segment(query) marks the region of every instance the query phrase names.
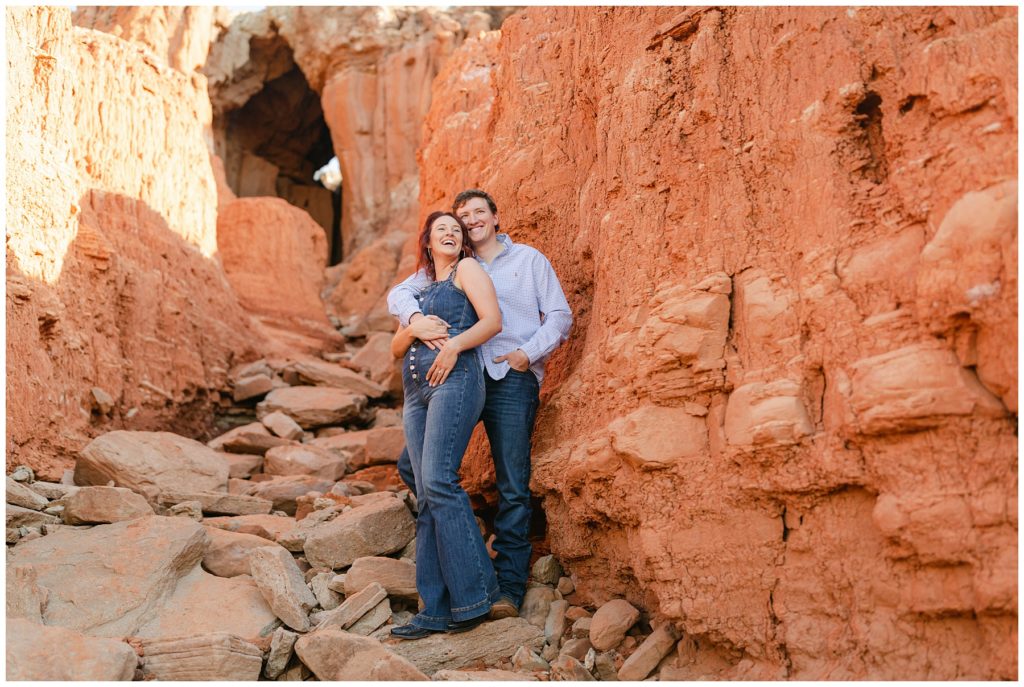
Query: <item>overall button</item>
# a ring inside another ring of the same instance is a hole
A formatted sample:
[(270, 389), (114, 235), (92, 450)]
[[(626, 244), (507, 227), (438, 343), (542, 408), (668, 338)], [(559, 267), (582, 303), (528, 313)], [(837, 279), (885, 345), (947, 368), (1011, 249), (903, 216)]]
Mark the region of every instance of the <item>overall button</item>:
[(410, 365), (410, 370), (414, 370), (415, 369), (415, 365)]
[(416, 380), (417, 379), (418, 379), (416, 374), (414, 372), (412, 375), (412, 379)]

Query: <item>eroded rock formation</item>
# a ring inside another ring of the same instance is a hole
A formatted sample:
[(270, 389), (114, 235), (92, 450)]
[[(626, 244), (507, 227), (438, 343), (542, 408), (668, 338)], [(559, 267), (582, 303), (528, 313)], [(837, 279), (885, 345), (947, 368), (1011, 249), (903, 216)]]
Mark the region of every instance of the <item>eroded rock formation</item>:
[[(67, 9), (10, 10), (7, 25), (9, 89), (7, 131), (8, 206), (7, 251), (8, 460), (31, 463), (41, 473), (57, 479), (92, 432), (113, 422), (133, 428), (177, 427), (182, 431), (196, 430), (205, 421), (189, 416), (188, 407), (208, 415), (208, 390), (223, 386), (232, 359), (260, 344), (216, 260), (216, 188), (203, 132), (211, 117), (204, 77), (185, 75), (154, 60), (148, 52), (108, 34), (72, 26)], [(114, 402), (109, 407), (95, 401), (94, 386)]]
[[(498, 199), (502, 227), (550, 256), (576, 314), (574, 334), (550, 362), (534, 444), (534, 490), (543, 494), (552, 551), (568, 564), (579, 595), (598, 601), (620, 595), (683, 628), (694, 640), (685, 676), (824, 678), (1013, 679), (1016, 675), (1016, 307), (1016, 12), (1008, 9), (827, 9), (529, 8), (454, 53), (437, 78), (421, 151), (421, 212), (447, 206), (460, 188), (482, 186)], [(470, 479), (480, 482), (487, 463), (481, 444), (471, 459)]]

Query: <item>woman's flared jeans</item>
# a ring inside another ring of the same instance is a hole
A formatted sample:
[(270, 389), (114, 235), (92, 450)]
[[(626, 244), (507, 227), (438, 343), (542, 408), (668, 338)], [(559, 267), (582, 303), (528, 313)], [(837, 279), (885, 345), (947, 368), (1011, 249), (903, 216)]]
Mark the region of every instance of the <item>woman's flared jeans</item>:
[(415, 380), (408, 364), (402, 366), (405, 388), (404, 431), (417, 489), (418, 514), (416, 530), (416, 583), (425, 608), (410, 622), (426, 629), (445, 630), (449, 622), (473, 619), (488, 612), (492, 603), (499, 598), (496, 577), (467, 495), (461, 486), (458, 472), (471, 435), (484, 404), (484, 383), (482, 367), (475, 356), (463, 354), (444, 383), (432, 388), (424, 381), (429, 362), (423, 360)]

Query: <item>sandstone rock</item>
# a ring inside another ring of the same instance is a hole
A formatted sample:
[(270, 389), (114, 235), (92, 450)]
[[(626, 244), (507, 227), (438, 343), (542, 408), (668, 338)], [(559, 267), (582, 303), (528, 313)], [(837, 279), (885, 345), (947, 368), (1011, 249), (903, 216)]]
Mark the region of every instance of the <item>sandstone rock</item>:
[(110, 415), (115, 407), (114, 399), (105, 391), (98, 387), (94, 387), (90, 390), (91, 404), (93, 409), (102, 415)]
[[(35, 569), (39, 586), (51, 592), (42, 617), (46, 624), (63, 626), (97, 636), (116, 637), (134, 634), (170, 597), (181, 578), (198, 565), (209, 541), (201, 525), (182, 519), (153, 516), (124, 522), (97, 526), (84, 531), (61, 530), (37, 540), (20, 544), (12, 549), (8, 561), (9, 570), (28, 565)], [(107, 591), (113, 583), (117, 593)], [(112, 566), (117, 579), (111, 577)]]
[(347, 597), (341, 605), (334, 609), (325, 613), (317, 624), (316, 630), (337, 628), (344, 630), (348, 629), (362, 617), (376, 608), (387, 596), (385, 589), (379, 584), (375, 583), (366, 587), (361, 591)]
[(378, 408), (375, 413), (372, 428), (395, 427), (401, 427), (403, 422), (401, 411), (400, 409), (386, 408)]
[(249, 495), (272, 501), (272, 509), (282, 511), (290, 515), (294, 515), (296, 510), (296, 499), (300, 496), (313, 492), (326, 493), (333, 485), (332, 481), (310, 476), (292, 475), (290, 476), (274, 476), (270, 479), (252, 483), (248, 489)]
[(212, 574), (221, 577), (234, 577), (240, 575), (251, 575), (249, 557), (253, 550), (269, 545), (267, 539), (256, 535), (232, 532), (216, 527), (207, 526), (206, 528), (210, 543), (202, 560), (202, 567)]
[(265, 395), (275, 387), (272, 378), (263, 374), (258, 374), (251, 376), (242, 378), (235, 381), (232, 393), (233, 400), (237, 403), (252, 399), (261, 397)]
[(339, 630), (325, 629), (302, 636), (295, 644), (295, 652), (320, 680), (425, 680), (430, 679), (408, 661), (385, 648), (379, 641), (365, 637), (355, 636)]
[(643, 680), (652, 672), (662, 659), (672, 651), (680, 635), (671, 624), (664, 624), (654, 630), (626, 660), (618, 672), (618, 678), (622, 681), (636, 681)]
[(290, 632), (282, 627), (275, 630), (272, 638), (269, 652), (263, 672), (263, 676), (270, 680), (277, 679), (285, 670), (293, 654), (294, 645), (299, 637), (298, 633)]
[(132, 432), (119, 430), (102, 435), (91, 442), (81, 451), (75, 467), (75, 482), (80, 485), (105, 485), (113, 479), (115, 486), (126, 487), (141, 494), (153, 504), (160, 492), (172, 490), (226, 492), (229, 466), (214, 451), (200, 443), (168, 432)]
[(541, 557), (535, 562), (532, 568), (532, 577), (534, 581), (542, 584), (557, 585), (562, 573), (562, 568), (554, 556), (549, 554), (549, 555)]
[(258, 678), (262, 664), (262, 653), (258, 647), (236, 636), (226, 633), (211, 633), (160, 639), (143, 639), (141, 643), (144, 653), (141, 664), (144, 679), (193, 681), (236, 680), (254, 681)]
[(5, 513), (6, 525), (8, 528), (27, 527), (37, 527), (47, 524), (57, 524), (61, 522), (59, 518), (52, 515), (10, 504), (8, 504)]
[(326, 610), (333, 610), (339, 606), (345, 596), (330, 588), (329, 583), (336, 577), (333, 572), (317, 573), (310, 581), (310, 585), (320, 607)]
[[(568, 655), (578, 660), (583, 661), (587, 654), (593, 647), (589, 638), (577, 638), (566, 641), (559, 650), (559, 655)], [(553, 646), (556, 643), (552, 642)]]
[(557, 597), (557, 593), (554, 589), (544, 586), (528, 587), (519, 611), (519, 616), (540, 628), (544, 628), (551, 604)]
[(372, 609), (361, 617), (346, 630), (351, 633), (362, 636), (368, 636), (372, 634), (386, 623), (392, 618), (392, 610), (389, 600), (385, 598), (381, 601)]
[(303, 434), (303, 429), (291, 418), (283, 413), (279, 412), (275, 412), (265, 415), (261, 420), (262, 424), (274, 434), (280, 437), (291, 440), (300, 440)]
[(195, 501), (201, 504), (202, 512), (217, 515), (251, 515), (266, 514), (270, 512), (272, 505), (271, 500), (252, 496), (211, 492), (185, 492), (172, 489), (161, 493), (158, 500), (162, 505), (171, 505), (188, 501)]
[(10, 477), (6, 477), (6, 499), (7, 503), (33, 510), (41, 510), (47, 507), (49, 503), (47, 499), (32, 489), (14, 480)]
[(265, 454), (267, 450), (276, 446), (283, 446), (293, 444), (291, 440), (271, 435), (267, 428), (259, 421), (230, 430), (210, 441), (207, 445), (212, 448), (233, 453), (260, 455)]
[(525, 646), (521, 646), (512, 657), (512, 663), (516, 671), (524, 671), (528, 672), (537, 671), (546, 671), (550, 669), (549, 663), (539, 656), (536, 652)]
[(264, 466), (264, 473), (272, 475), (307, 475), (334, 482), (342, 478), (345, 474), (348, 462), (347, 457), (314, 445), (279, 446), (266, 452)]
[(415, 565), (406, 561), (383, 557), (372, 556), (357, 558), (346, 573), (344, 581), (344, 591), (346, 595), (353, 595), (375, 582), (383, 586), (390, 597), (415, 601), (418, 596), (416, 588)]
[(307, 558), (312, 564), (333, 568), (347, 567), (359, 558), (395, 552), (403, 548), (412, 538), (415, 532), (414, 520), (405, 505), (397, 499), (385, 499), (350, 510), (330, 522), (318, 527), (305, 541), (304, 550)]
[(623, 639), (627, 631), (639, 620), (640, 612), (625, 599), (613, 599), (600, 607), (592, 618), (589, 638), (596, 650), (603, 651), (616, 647)]
[(618, 681), (616, 658), (618, 658), (618, 664), (622, 663), (621, 657), (614, 651), (609, 651), (596, 654), (594, 672), (600, 681)]
[(168, 638), (191, 636), (202, 634), (224, 632), (253, 641), (268, 635), (280, 622), (265, 601), (254, 581), (247, 574), (229, 578), (215, 576), (197, 566), (177, 584), (173, 594), (160, 607), (158, 611), (150, 615), (135, 634), (139, 637)]
[(273, 378), (275, 370), (264, 357), (254, 361), (237, 365), (231, 369), (228, 376), (231, 381), (234, 382), (240, 379), (256, 375), (262, 375)]
[(43, 612), (49, 596), (49, 590), (40, 586), (38, 582), (38, 576), (34, 568), (28, 566), (8, 567), (6, 578), (6, 615), (8, 619), (23, 618), (39, 625), (43, 625)]
[(435, 634), (414, 642), (404, 641), (388, 646), (392, 651), (406, 658), (426, 674), (431, 675), (442, 669), (456, 669), (480, 664), (493, 665), (508, 658), (520, 647), (525, 646), (533, 651), (539, 649), (543, 643), (543, 635), (540, 629), (520, 618), (507, 618), (497, 621), (487, 622), (468, 632), (457, 634)]
[(257, 407), (257, 416), (261, 418), (273, 412), (281, 412), (290, 417), (305, 429), (313, 428), (318, 426), (344, 423), (358, 417), (366, 406), (366, 397), (331, 387), (297, 386), (288, 388), (274, 389)]
[(402, 382), (400, 370), (401, 363), (392, 356), (390, 349), (392, 335), (385, 333), (377, 333), (368, 337), (366, 343), (353, 357), (351, 361), (352, 365), (366, 373), (370, 379), (379, 384), (393, 394), (401, 393), (402, 387)]
[(232, 479), (247, 479), (262, 469), (263, 457), (261, 454), (249, 454), (219, 453), (220, 457), (229, 465), (229, 475), (228, 492), (232, 493)]
[(310, 628), (308, 616), (309, 611), (317, 605), (316, 599), (305, 583), (301, 572), (296, 565), (289, 552), (279, 546), (257, 548), (250, 554), (250, 564), (252, 576), (264, 598), (277, 616), (290, 627), (301, 632), (306, 632)]
[(375, 465), (397, 463), (405, 444), (403, 427), (381, 427), (365, 430), (348, 432), (329, 437), (315, 439), (312, 444), (327, 449), (343, 451), (350, 455), (349, 464), (351, 470), (356, 470)]
[(577, 638), (582, 637), (589, 638), (590, 634), (592, 619), (591, 617), (582, 617), (574, 621), (570, 633), (572, 637)]
[(575, 591), (575, 585), (569, 577), (560, 577), (556, 587), (557, 591), (564, 596), (571, 594)]
[[(102, 681), (129, 681), (133, 679), (138, 659), (133, 647), (120, 640), (92, 637), (62, 627), (51, 627), (17, 618), (7, 618), (6, 679), (14, 681), (64, 681), (79, 680)], [(60, 660), (54, 660), (53, 649), (59, 646)]]
[(34, 481), (28, 487), (34, 491), (49, 500), (56, 500), (61, 499), (74, 492), (79, 488), (72, 485), (68, 485), (59, 483), (53, 483), (42, 481)]
[(731, 444), (743, 447), (786, 445), (795, 443), (804, 437), (813, 434), (814, 428), (803, 402), (800, 385), (789, 380), (778, 380), (770, 383), (751, 383), (735, 389), (729, 398), (725, 418), (725, 432), (727, 441)]
[(366, 396), (370, 398), (380, 398), (386, 391), (383, 387), (364, 376), (347, 368), (324, 361), (313, 359), (304, 359), (291, 364), (290, 368), (295, 372), (303, 383), (342, 389), (354, 394)]
[(565, 613), (569, 605), (567, 601), (561, 600), (556, 600), (551, 603), (544, 625), (545, 639), (551, 643), (557, 643), (565, 632), (567, 626), (566, 621)]
[(236, 532), (258, 536), (274, 542), (279, 535), (294, 528), (295, 522), (292, 518), (273, 515), (245, 515), (243, 516), (205, 518), (203, 524), (207, 526), (220, 528), (230, 532)]
[(111, 523), (154, 515), (153, 508), (144, 497), (127, 488), (99, 486), (95, 487), (84, 487), (64, 498), (63, 522), (71, 525)]
[(658, 406), (646, 406), (628, 415), (617, 419), (608, 426), (612, 449), (631, 464), (642, 470), (653, 470), (673, 467), (703, 453), (707, 447), (707, 431), (704, 419), (687, 414), (683, 409)]
[(595, 679), (578, 660), (569, 655), (562, 654), (551, 663), (551, 679), (559, 681), (592, 681)]
[(446, 670), (437, 671), (430, 678), (435, 681), (534, 681), (538, 679), (534, 676), (505, 670), (489, 669), (490, 670), (474, 671)]
[(199, 522), (203, 521), (202, 503), (198, 501), (189, 500), (176, 503), (167, 509), (166, 515), (174, 517), (184, 517)]

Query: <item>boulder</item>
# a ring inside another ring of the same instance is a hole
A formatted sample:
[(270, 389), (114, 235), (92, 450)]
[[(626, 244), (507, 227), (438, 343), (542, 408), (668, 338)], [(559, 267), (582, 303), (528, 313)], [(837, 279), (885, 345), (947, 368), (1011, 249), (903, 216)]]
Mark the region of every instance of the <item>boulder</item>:
[(544, 628), (551, 604), (558, 596), (556, 590), (545, 586), (532, 586), (527, 589), (523, 602), (519, 610), (519, 617), (523, 618), (540, 628)]
[(260, 422), (255, 422), (232, 429), (208, 442), (207, 446), (216, 450), (239, 454), (262, 455), (268, 450), (276, 446), (291, 445), (293, 441), (274, 435)]
[(158, 499), (161, 504), (166, 506), (191, 501), (195, 501), (201, 504), (202, 512), (218, 515), (249, 515), (268, 514), (272, 507), (272, 502), (267, 499), (248, 495), (230, 494), (215, 492), (186, 492), (174, 490), (170, 490), (161, 494)]
[(308, 614), (317, 604), (316, 598), (306, 585), (304, 577), (289, 552), (280, 546), (269, 546), (256, 549), (251, 553), (250, 562), (252, 576), (264, 598), (277, 616), (287, 625), (293, 629), (304, 632), (310, 628)]
[(86, 636), (76, 631), (60, 627), (52, 627), (17, 618), (8, 618), (6, 628), (6, 679), (10, 681), (129, 681), (133, 679), (138, 660), (135, 650), (128, 644), (119, 640)]
[(506, 660), (523, 646), (535, 651), (540, 649), (544, 642), (542, 630), (520, 618), (506, 618), (497, 621), (487, 622), (467, 632), (456, 634), (439, 633), (414, 641), (401, 641), (388, 647), (394, 652), (404, 657), (426, 674), (431, 675), (442, 669), (455, 669), (482, 664), (492, 666)]
[(618, 672), (618, 680), (623, 681), (637, 681), (644, 680), (656, 668), (660, 661), (672, 651), (680, 635), (671, 624), (666, 623), (654, 630), (626, 660)]
[(232, 577), (251, 574), (249, 556), (253, 550), (269, 545), (267, 539), (256, 535), (233, 532), (218, 528), (208, 526), (206, 530), (210, 540), (210, 544), (202, 560), (202, 567), (212, 574), (221, 577)]
[(258, 647), (236, 636), (226, 633), (218, 632), (206, 634), (157, 639), (144, 639), (140, 641), (144, 653), (141, 663), (143, 680), (184, 681), (256, 681), (262, 666), (262, 652)]
[(307, 558), (312, 565), (333, 568), (348, 567), (358, 558), (391, 553), (400, 550), (411, 540), (415, 533), (415, 523), (409, 510), (401, 500), (392, 498), (380, 500), (351, 510), (320, 526), (305, 539), (304, 550)]
[(49, 502), (48, 499), (38, 493), (34, 490), (14, 480), (10, 477), (6, 477), (6, 503), (13, 504), (28, 509), (39, 511), (47, 507)]
[(349, 455), (348, 464), (350, 470), (357, 470), (376, 465), (397, 463), (406, 442), (402, 426), (372, 428), (367, 430), (353, 431), (315, 439), (310, 444), (326, 449), (342, 451)]
[(279, 437), (291, 440), (299, 440), (303, 435), (303, 431), (302, 427), (286, 414), (279, 412), (274, 412), (265, 416), (261, 419), (261, 423), (275, 435)]
[(344, 581), (344, 591), (347, 596), (355, 594), (375, 582), (383, 586), (390, 597), (415, 601), (418, 597), (416, 587), (415, 566), (407, 561), (384, 557), (371, 556), (356, 559), (346, 573)]
[(281, 412), (288, 416), (305, 429), (326, 425), (341, 424), (358, 418), (366, 406), (366, 396), (331, 387), (298, 386), (276, 389), (268, 394), (265, 400), (257, 405), (257, 416), (261, 418), (274, 412)]
[(252, 641), (268, 636), (280, 623), (264, 599), (254, 581), (247, 575), (226, 578), (215, 576), (196, 566), (186, 577), (182, 578), (174, 592), (135, 634), (139, 637), (166, 638), (190, 636), (206, 633), (225, 632)]
[(625, 599), (614, 599), (602, 605), (591, 619), (590, 632), (589, 638), (595, 649), (603, 651), (616, 647), (624, 638), (627, 631), (639, 620), (640, 612)]
[(93, 527), (87, 530), (59, 530), (51, 535), (15, 546), (9, 553), (8, 572), (26, 566), (34, 568), (39, 586), (47, 590), (50, 596), (43, 612), (43, 621), (48, 625), (59, 625), (97, 636), (118, 637), (132, 635), (159, 610), (174, 591), (180, 579), (197, 567), (209, 541), (202, 526), (188, 519), (151, 516), (129, 521)]
[(345, 474), (349, 462), (345, 456), (314, 445), (277, 446), (266, 453), (264, 464), (264, 473), (271, 475), (306, 475), (320, 478), (334, 482), (341, 479)]
[(272, 509), (282, 511), (290, 515), (294, 515), (297, 507), (296, 499), (310, 491), (325, 493), (333, 486), (334, 482), (317, 477), (300, 475), (274, 476), (270, 479), (252, 483), (247, 490), (247, 494), (272, 501)]
[(377, 640), (353, 635), (340, 630), (324, 629), (301, 637), (295, 644), (295, 651), (304, 664), (308, 666), (320, 681), (330, 680), (335, 681), (348, 680), (352, 681), (379, 680), (396, 681), (430, 679), (407, 660), (389, 650)]
[(365, 376), (352, 370), (329, 362), (312, 359), (307, 359), (292, 363), (288, 368), (295, 372), (303, 383), (347, 390), (351, 393), (363, 395), (372, 398), (381, 398), (387, 391), (380, 385), (372, 381)]
[(144, 496), (153, 504), (161, 492), (170, 490), (227, 492), (228, 465), (214, 450), (196, 441), (168, 432), (139, 432), (118, 430), (99, 436), (82, 449), (75, 466), (74, 480), (77, 485), (107, 485), (112, 480), (115, 486), (126, 487)]
[(560, 577), (556, 587), (557, 591), (564, 596), (571, 594), (575, 591), (575, 586), (570, 577)]
[(128, 488), (96, 486), (94, 487), (84, 487), (64, 498), (64, 509), (62, 516), (65, 523), (71, 525), (112, 523), (154, 515), (153, 508), (144, 497)]
[(543, 584), (554, 585), (558, 584), (562, 573), (562, 569), (556, 558), (552, 555), (546, 555), (538, 559), (534, 564), (532, 568), (532, 576), (534, 581)]
[(274, 388), (273, 379), (265, 374), (257, 374), (238, 379), (234, 384), (232, 395), (233, 400), (237, 403), (263, 396)]

